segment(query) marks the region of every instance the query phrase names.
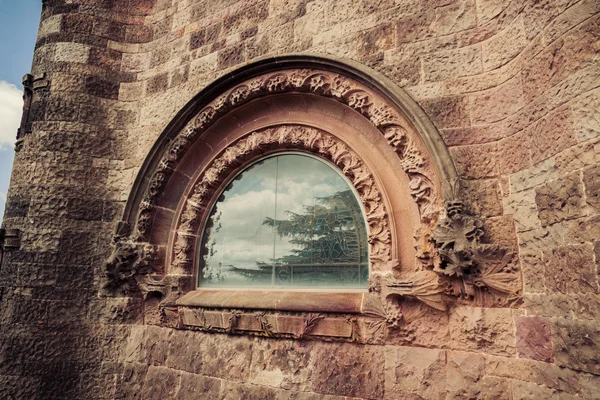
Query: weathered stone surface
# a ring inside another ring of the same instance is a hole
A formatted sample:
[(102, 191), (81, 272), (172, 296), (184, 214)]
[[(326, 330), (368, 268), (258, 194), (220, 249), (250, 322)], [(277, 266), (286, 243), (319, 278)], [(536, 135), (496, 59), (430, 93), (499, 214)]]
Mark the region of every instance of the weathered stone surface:
[(531, 155), (532, 149), (534, 146), (529, 135), (525, 132), (520, 132), (501, 140), (498, 144), (498, 166), (500, 174), (512, 174), (530, 168), (533, 164)]
[[(382, 398), (384, 393), (384, 368), (387, 368), (387, 359), (384, 355), (384, 348), (379, 346), (349, 345), (332, 344), (327, 346), (319, 346), (313, 356), (314, 360), (312, 376), (313, 383), (312, 387), (314, 392), (328, 394), (332, 394), (363, 398)], [(348, 357), (338, 357), (342, 350)]]
[(440, 350), (404, 347), (386, 347), (385, 356), (385, 399), (392, 399), (417, 397), (432, 398), (440, 398), (445, 394), (446, 378), (446, 356), (445, 351)]
[(481, 72), (481, 49), (477, 46), (472, 46), (454, 50), (449, 50), (433, 53), (426, 56), (425, 61), (424, 79), (428, 82), (432, 82), (455, 78), (467, 75), (473, 75)]
[(586, 201), (588, 205), (595, 209), (596, 213), (600, 211), (600, 165), (597, 165), (584, 169), (583, 174), (583, 181), (585, 188)]
[(497, 309), (475, 308), (460, 307), (455, 309), (450, 318), (450, 335), (452, 348), (467, 351), (477, 351), (485, 353), (500, 355), (510, 355), (512, 356), (516, 354), (516, 345), (514, 333), (514, 323), (511, 309)]
[(510, 196), (504, 199), (504, 208), (506, 213), (512, 214), (514, 219), (517, 230), (521, 232), (533, 230), (541, 227), (541, 222), (537, 215), (536, 198), (536, 193), (532, 190), (528, 190), (510, 194)]
[(600, 329), (595, 321), (582, 321), (559, 319), (552, 324), (552, 328), (554, 353), (557, 364), (561, 366), (598, 375), (600, 371), (600, 345), (597, 340), (600, 333)]
[(511, 358), (507, 358), (492, 356), (486, 357), (486, 374), (490, 376), (508, 378), (514, 380), (533, 383), (557, 390), (561, 392), (575, 394), (580, 392), (582, 387), (581, 380), (577, 372), (568, 369), (562, 368), (556, 365), (543, 362)]
[(520, 78), (516, 77), (493, 89), (470, 96), (471, 112), (471, 120), (474, 125), (487, 124), (499, 121), (515, 113), (525, 105)]
[(485, 375), (485, 360), (483, 355), (474, 353), (449, 351), (447, 355), (446, 380), (448, 394), (446, 398), (464, 398), (477, 397), (481, 395), (480, 388), (482, 379)]
[(545, 292), (545, 266), (541, 252), (521, 252), (519, 256), (521, 263), (521, 268), (523, 275), (524, 293), (541, 293)]
[(560, 247), (549, 251), (545, 254), (546, 268), (545, 280), (547, 289), (553, 293), (573, 294), (578, 293), (598, 293), (598, 279), (596, 267), (593, 261), (593, 248), (591, 244), (585, 244), (583, 245), (572, 245)]
[(572, 126), (570, 109), (565, 108), (559, 110), (540, 120), (528, 128), (526, 132), (531, 139), (532, 160), (534, 164), (541, 162), (571, 146), (575, 145), (577, 142)]
[(529, 358), (541, 361), (550, 362), (553, 360), (552, 353), (552, 345), (550, 324), (548, 320), (540, 317), (517, 317), (515, 321), (516, 327), (517, 351), (520, 358)]
[(489, 143), (489, 144), (466, 146), (454, 147), (450, 149), (459, 174), (466, 179), (479, 179), (498, 176), (497, 157), (497, 147), (496, 143)]
[(578, 142), (584, 142), (588, 140), (596, 139), (600, 134), (600, 90), (596, 90), (580, 98), (573, 102), (572, 106), (573, 118), (573, 126)]
[(463, 182), (463, 186), (465, 195), (465, 202), (469, 210), (471, 210), (476, 215), (490, 217), (502, 215), (503, 211), (500, 184), (498, 180), (494, 179), (485, 180), (469, 181)]
[(536, 189), (536, 194), (535, 198), (540, 220), (543, 227), (567, 219), (571, 219), (585, 215), (585, 210), (583, 207), (583, 195), (584, 190), (579, 173), (573, 173), (562, 178), (548, 183)]
[(513, 381), (512, 384), (512, 391), (514, 398), (526, 400), (544, 399), (548, 399), (559, 400), (559, 394), (557, 391), (535, 384), (526, 382), (518, 381)]
[(470, 125), (469, 120), (468, 103), (466, 98), (462, 97), (449, 97), (432, 100), (424, 100), (420, 103), (439, 129), (461, 127), (466, 127)]
[(483, 66), (486, 71), (495, 69), (507, 63), (519, 54), (525, 46), (526, 42), (522, 18), (516, 18), (511, 24), (483, 44)]

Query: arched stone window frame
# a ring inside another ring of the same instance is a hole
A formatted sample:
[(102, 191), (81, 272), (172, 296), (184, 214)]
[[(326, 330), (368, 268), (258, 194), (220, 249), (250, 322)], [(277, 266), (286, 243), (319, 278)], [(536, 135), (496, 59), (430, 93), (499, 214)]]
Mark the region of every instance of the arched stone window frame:
[[(480, 243), (482, 221), (463, 211), (459, 179), (449, 153), (436, 129), (420, 107), (401, 89), (379, 73), (360, 65), (312, 55), (303, 54), (265, 59), (246, 66), (217, 80), (186, 105), (158, 139), (140, 170), (116, 236), (117, 248), (105, 265), (107, 294), (139, 290), (152, 307), (160, 302), (163, 320), (170, 324), (225, 331), (241, 330), (246, 310), (261, 310), (256, 319), (267, 325), (264, 312), (321, 312), (331, 314), (355, 314), (382, 320), (393, 326), (401, 316), (398, 305), (402, 299), (415, 299), (441, 311), (446, 310), (449, 302), (464, 302), (491, 306), (509, 304), (519, 297), (519, 274), (511, 263), (511, 251), (500, 246)], [(259, 296), (237, 292), (196, 290), (195, 270), (199, 231), (220, 189), (234, 175), (265, 154), (289, 150), (308, 152), (329, 161), (339, 168), (355, 188), (366, 211), (370, 249), (370, 274), (369, 291), (365, 293), (312, 293), (308, 295), (265, 292)]]

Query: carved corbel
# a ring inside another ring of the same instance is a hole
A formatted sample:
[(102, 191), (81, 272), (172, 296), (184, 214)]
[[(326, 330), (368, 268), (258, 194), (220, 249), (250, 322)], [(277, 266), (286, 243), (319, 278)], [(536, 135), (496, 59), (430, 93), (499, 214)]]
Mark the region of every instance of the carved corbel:
[[(155, 246), (145, 243), (136, 243), (128, 234), (131, 230), (129, 224), (121, 222), (118, 225), (116, 233), (114, 237), (114, 249), (110, 256), (102, 265), (103, 277), (102, 287), (105, 294), (113, 294), (118, 293), (125, 294), (140, 291), (144, 285), (145, 280), (151, 269), (151, 264), (155, 257), (156, 251)], [(149, 289), (142, 292), (147, 293), (151, 291)]]
[[(447, 294), (471, 301), (480, 306), (504, 305), (514, 300), (519, 292), (520, 280), (517, 267), (512, 264), (513, 250), (503, 245), (480, 243), (483, 236), (483, 222), (478, 218), (467, 213), (462, 202), (456, 201), (447, 205), (446, 216), (439, 221), (430, 237), (437, 254), (432, 259), (432, 270), (447, 282)], [(494, 296), (489, 294), (500, 294)]]

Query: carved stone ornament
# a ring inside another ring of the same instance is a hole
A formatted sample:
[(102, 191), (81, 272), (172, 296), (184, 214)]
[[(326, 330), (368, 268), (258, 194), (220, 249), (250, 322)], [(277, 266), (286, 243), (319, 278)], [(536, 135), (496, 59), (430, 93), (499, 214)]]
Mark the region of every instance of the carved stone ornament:
[(290, 69), (253, 78), (233, 88), (220, 96), (200, 111), (177, 136), (154, 172), (139, 208), (137, 224), (137, 234), (140, 239), (146, 238), (152, 225), (153, 208), (172, 172), (187, 150), (202, 133), (223, 115), (248, 101), (273, 94), (293, 92), (309, 93), (333, 99), (352, 108), (361, 114), (374, 126), (378, 129), (400, 157), (403, 169), (410, 179), (410, 193), (418, 206), (422, 221), (427, 222), (435, 220), (440, 210), (437, 204), (438, 194), (432, 180), (432, 169), (416, 143), (418, 140), (414, 135), (413, 129), (406, 127), (403, 119), (382, 99), (374, 94), (363, 84), (348, 77), (327, 71), (310, 69)]
[(391, 258), (391, 239), (390, 224), (381, 194), (373, 177), (360, 158), (345, 144), (335, 137), (315, 128), (293, 125), (285, 125), (274, 128), (269, 128), (254, 132), (232, 144), (223, 151), (221, 155), (212, 161), (203, 172), (185, 203), (177, 226), (173, 257), (173, 266), (178, 270), (189, 271), (192, 267), (194, 246), (201, 221), (211, 204), (210, 203), (223, 181), (240, 166), (257, 155), (274, 148), (306, 150), (320, 155), (338, 167), (349, 180), (357, 192), (366, 212), (366, 219), (369, 231), (370, 256), (371, 262), (388, 262)]
[(150, 245), (136, 244), (129, 240), (124, 240), (116, 243), (115, 249), (103, 266), (104, 277), (103, 278), (103, 289), (109, 292), (120, 292), (125, 293), (136, 290), (139, 287), (138, 280), (142, 278), (149, 273), (149, 264), (152, 260), (154, 256), (154, 248)]
[[(193, 329), (234, 334), (242, 332), (271, 337), (323, 337), (329, 330), (336, 339), (368, 342), (374, 337), (385, 338), (389, 330), (401, 328), (406, 322), (402, 312), (404, 302), (414, 304), (414, 300), (427, 305), (428, 312), (447, 312), (450, 306), (457, 303), (481, 306), (508, 306), (519, 300), (521, 281), (513, 250), (499, 245), (483, 243), (482, 221), (466, 212), (460, 201), (451, 201), (444, 210), (437, 172), (422, 140), (399, 109), (372, 87), (338, 73), (316, 69), (289, 69), (253, 77), (222, 93), (198, 112), (176, 136), (146, 179), (150, 177), (138, 209), (134, 232), (119, 236), (115, 250), (104, 266), (106, 290), (126, 292), (136, 289), (144, 293), (161, 293), (162, 304), (179, 317), (170, 319)], [(181, 292), (184, 284), (176, 279), (193, 279), (194, 253), (201, 225), (221, 187), (243, 166), (261, 155), (279, 149), (307, 151), (330, 161), (346, 176), (357, 192), (366, 214), (371, 264), (385, 265), (386, 273), (371, 273), (368, 298), (360, 314), (342, 317), (318, 314), (294, 315), (243, 310), (221, 310), (173, 306), (176, 295)], [(403, 271), (402, 278), (397, 277), (397, 260), (393, 259), (390, 210), (386, 210), (383, 194), (365, 162), (342, 139), (317, 128), (294, 124), (284, 124), (249, 132), (222, 149), (202, 170), (185, 198), (180, 199), (178, 214), (166, 259), (171, 261), (170, 275), (165, 275), (161, 266), (158, 280), (151, 276), (152, 246), (148, 247), (156, 211), (155, 206), (186, 153), (221, 117), (252, 100), (281, 93), (304, 93), (332, 99), (358, 112), (378, 131), (398, 157), (399, 164), (409, 180), (407, 189), (419, 212), (420, 226), (416, 236), (417, 263), (413, 271)], [(273, 321), (280, 318), (288, 322), (280, 324)], [(449, 197), (456, 200), (457, 193)]]
[(482, 220), (467, 214), (462, 203), (458, 201), (447, 205), (447, 216), (439, 221), (434, 231), (431, 239), (438, 253), (433, 257), (433, 271), (439, 275), (446, 283), (446, 294), (474, 301), (475, 305), (482, 306), (501, 306), (509, 304), (517, 300), (521, 285), (519, 270), (513, 261), (514, 253), (512, 249), (496, 244), (481, 243), (481, 239), (484, 233)]

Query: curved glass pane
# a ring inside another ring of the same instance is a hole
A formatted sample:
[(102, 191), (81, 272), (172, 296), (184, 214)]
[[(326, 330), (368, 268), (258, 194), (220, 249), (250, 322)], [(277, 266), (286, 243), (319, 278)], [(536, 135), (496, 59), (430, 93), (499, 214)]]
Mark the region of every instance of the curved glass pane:
[(353, 190), (342, 176), (328, 164), (313, 157), (297, 154), (283, 154), (261, 160), (240, 173), (226, 188), (211, 211), (203, 236), (199, 285), (204, 286), (233, 287), (296, 288), (365, 288), (368, 280), (368, 254), (366, 226), (361, 209)]

